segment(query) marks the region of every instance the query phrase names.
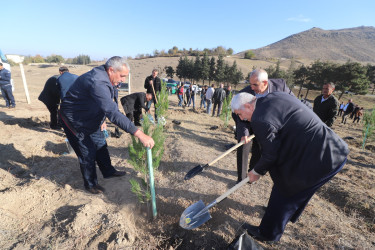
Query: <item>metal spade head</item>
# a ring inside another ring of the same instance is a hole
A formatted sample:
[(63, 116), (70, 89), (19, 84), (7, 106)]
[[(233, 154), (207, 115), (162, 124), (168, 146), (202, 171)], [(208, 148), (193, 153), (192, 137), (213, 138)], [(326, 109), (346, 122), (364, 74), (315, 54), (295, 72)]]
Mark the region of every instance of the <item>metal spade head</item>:
[(185, 209), (185, 210), (181, 216), (180, 221), (180, 226), (185, 229), (189, 229), (190, 230), (198, 227), (203, 224), (210, 219), (211, 219), (211, 216), (208, 210), (202, 200), (201, 200), (196, 203), (192, 205)]
[(203, 166), (201, 165), (199, 165), (190, 170), (186, 175), (185, 174), (184, 180), (188, 180), (192, 178), (196, 175), (202, 172), (203, 170), (203, 168), (208, 167), (208, 164), (207, 164)]

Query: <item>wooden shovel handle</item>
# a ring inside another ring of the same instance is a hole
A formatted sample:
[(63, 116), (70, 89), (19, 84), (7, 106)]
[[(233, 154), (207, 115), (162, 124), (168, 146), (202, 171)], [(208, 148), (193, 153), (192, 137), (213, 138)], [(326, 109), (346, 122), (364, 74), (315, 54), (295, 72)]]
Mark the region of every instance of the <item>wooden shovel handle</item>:
[(227, 191), (215, 200), (216, 202), (217, 203), (218, 203), (224, 199), (232, 193), (236, 191), (237, 189), (241, 187), (246, 183), (249, 181), (249, 177), (247, 177)]
[(154, 85), (153, 87), (154, 81), (153, 84), (151, 84), (153, 92), (156, 102), (157, 104), (158, 102), (157, 97), (155, 92)]
[[(209, 166), (210, 164), (210, 166), (214, 164), (221, 159), (231, 152), (244, 144), (244, 142), (242, 141), (240, 142), (231, 148), (229, 149), (220, 156), (208, 164)], [(254, 135), (251, 135), (250, 138), (250, 140), (254, 138)]]

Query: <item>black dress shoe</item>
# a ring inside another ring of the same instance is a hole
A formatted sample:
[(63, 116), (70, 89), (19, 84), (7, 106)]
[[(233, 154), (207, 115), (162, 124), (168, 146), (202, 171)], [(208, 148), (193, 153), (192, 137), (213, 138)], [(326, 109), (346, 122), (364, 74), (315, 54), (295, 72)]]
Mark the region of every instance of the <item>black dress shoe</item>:
[(270, 242), (274, 241), (274, 240), (267, 238), (261, 234), (258, 227), (245, 223), (242, 227), (247, 230), (247, 233), (255, 239), (259, 241), (265, 241)]
[(104, 193), (105, 190), (104, 187), (100, 186), (101, 185), (97, 185), (93, 187), (96, 188), (99, 192)]
[(117, 170), (110, 176), (105, 177), (103, 178), (108, 179), (116, 177), (120, 177), (126, 175), (126, 172), (124, 171), (117, 171)]
[(94, 194), (100, 194), (104, 192), (96, 187), (98, 186), (94, 186), (92, 187), (85, 187), (85, 188), (89, 193)]

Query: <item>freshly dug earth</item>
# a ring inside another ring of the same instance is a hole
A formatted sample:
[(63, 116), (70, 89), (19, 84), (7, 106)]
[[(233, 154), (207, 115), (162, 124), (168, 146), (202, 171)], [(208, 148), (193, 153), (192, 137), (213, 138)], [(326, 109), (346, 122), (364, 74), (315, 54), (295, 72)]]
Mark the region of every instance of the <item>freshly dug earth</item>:
[[(131, 136), (123, 132), (121, 137), (107, 139), (113, 166), (128, 173), (125, 177), (104, 180), (98, 170), (98, 181), (107, 191), (102, 195), (93, 195), (85, 192), (76, 156), (67, 152), (64, 132), (49, 129), (49, 113), (43, 104), (37, 100), (46, 80), (58, 71), (58, 67), (24, 66), (32, 104), (27, 104), (22, 85), (21, 73), (17, 67), (13, 68), (13, 77), (16, 83), (15, 95), (17, 106), (14, 110), (6, 109), (2, 99), (0, 107), (0, 249), (157, 249), (224, 249), (242, 231), (241, 227), (244, 222), (256, 225), (260, 223), (273, 183), (268, 174), (252, 185), (246, 185), (210, 210), (212, 218), (200, 227), (191, 231), (180, 228), (178, 224), (182, 211), (201, 199), (207, 205), (236, 183), (236, 154), (233, 152), (189, 181), (182, 180), (187, 171), (199, 164), (207, 164), (227, 150), (225, 145), (236, 142), (230, 127), (224, 128), (220, 118), (208, 116), (203, 110), (177, 107), (177, 96), (170, 96), (170, 108), (167, 116), (165, 151), (159, 170), (155, 174), (158, 217), (152, 220), (149, 212), (150, 205), (139, 203), (130, 189), (130, 178), (140, 178), (128, 162), (128, 148)], [(342, 124), (337, 119), (333, 128), (349, 145), (351, 151), (345, 168), (314, 196), (297, 223), (288, 225), (280, 242), (272, 244), (259, 243), (263, 248), (294, 249), (298, 248), (307, 249), (337, 248), (354, 249), (375, 249), (375, 227), (374, 222), (375, 198), (375, 183), (374, 146), (370, 144), (368, 149), (360, 149), (362, 138), (362, 124)], [(133, 91), (143, 91), (143, 82), (157, 62), (161, 67), (175, 63), (147, 60), (131, 61)], [(92, 68), (87, 66), (69, 68), (72, 73), (81, 74)], [(172, 120), (179, 120), (181, 125), (173, 124)], [(111, 124), (109, 129), (112, 133), (115, 129)], [(215, 125), (219, 127), (215, 130), (209, 129)]]

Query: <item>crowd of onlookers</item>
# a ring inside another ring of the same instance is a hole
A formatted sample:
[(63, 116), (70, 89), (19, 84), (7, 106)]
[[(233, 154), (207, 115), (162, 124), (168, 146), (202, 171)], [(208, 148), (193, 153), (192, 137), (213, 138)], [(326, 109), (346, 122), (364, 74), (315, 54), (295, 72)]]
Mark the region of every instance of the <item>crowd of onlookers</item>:
[(196, 96), (200, 96), (201, 100), (200, 101), (200, 108), (206, 109), (206, 113), (210, 115), (212, 111), (212, 116), (215, 116), (215, 110), (217, 116), (221, 116), (220, 115), (223, 105), (225, 98), (229, 98), (230, 94), (232, 90), (230, 85), (224, 88), (224, 84), (220, 84), (220, 87), (216, 88), (214, 84), (209, 85), (211, 86), (204, 85), (201, 89), (196, 85), (191, 84), (186, 87), (182, 81), (177, 88), (176, 93), (178, 97), (178, 107), (188, 107), (192, 104), (194, 110), (196, 108), (195, 103)]
[[(346, 124), (348, 118), (353, 120), (353, 123), (359, 123), (364, 115), (364, 108), (354, 104), (350, 98), (347, 103), (341, 102), (341, 105), (333, 93), (335, 87), (333, 83), (328, 83), (323, 86), (322, 94), (316, 97), (314, 101), (314, 111), (322, 120), (327, 126), (331, 127), (334, 121), (338, 117), (342, 117), (341, 123)], [(181, 107), (185, 106), (190, 107), (191, 103), (195, 110), (195, 100), (197, 96), (200, 96), (200, 108), (206, 109), (206, 113), (215, 116), (216, 106), (218, 109), (216, 113), (219, 117), (224, 99), (229, 97), (229, 95), (232, 91), (231, 86), (224, 87), (224, 84), (220, 84), (220, 87), (216, 88), (214, 84), (201, 86), (201, 88), (196, 85), (190, 83), (184, 84), (184, 82), (178, 82), (178, 86), (176, 90), (176, 94), (178, 98), (178, 106)], [(303, 97), (301, 94), (301, 102), (308, 102)], [(171, 94), (171, 89), (168, 90)]]
[(358, 123), (359, 123), (364, 114), (364, 109), (363, 107), (359, 107), (359, 105), (355, 105), (352, 101), (352, 99), (349, 99), (347, 103), (345, 105), (342, 101), (339, 107), (338, 116), (341, 117), (342, 117), (342, 119), (341, 123), (347, 124), (346, 123), (346, 121), (348, 117), (351, 119), (353, 119), (353, 123), (357, 122)]

